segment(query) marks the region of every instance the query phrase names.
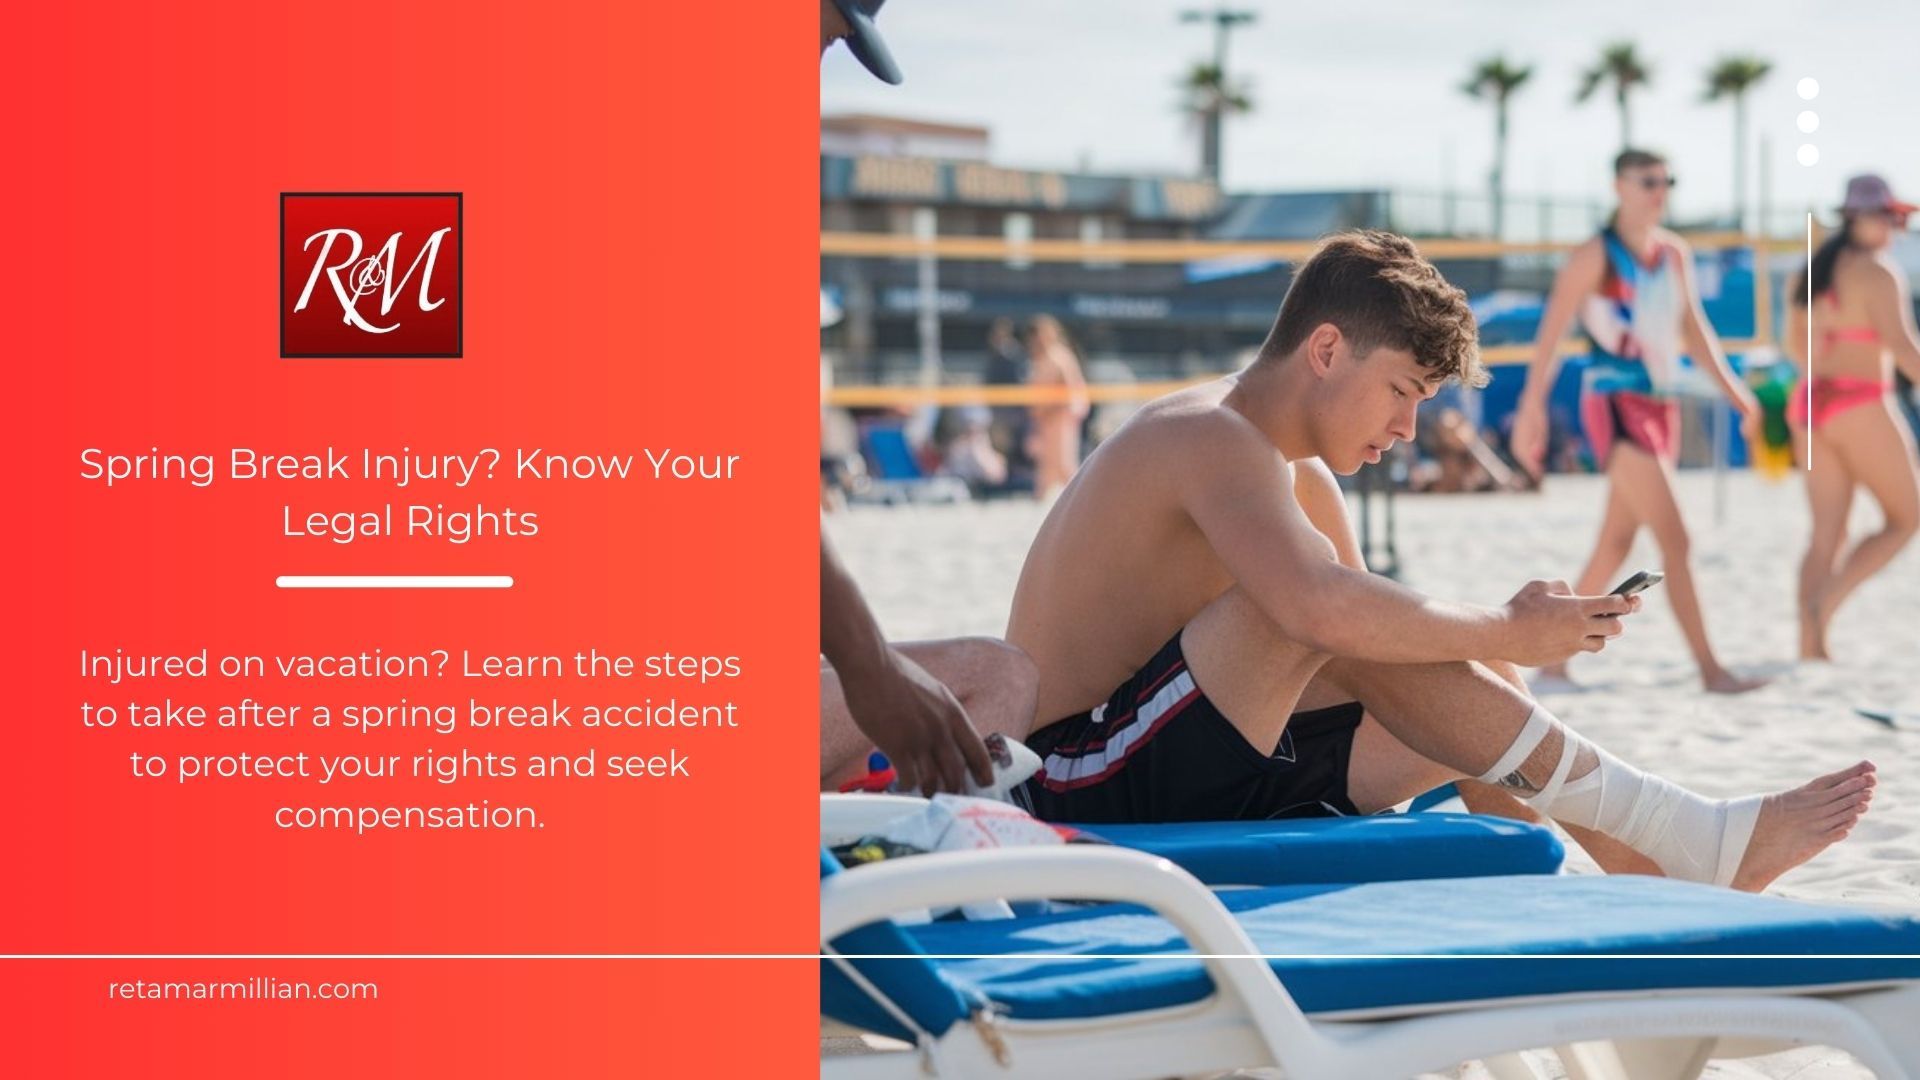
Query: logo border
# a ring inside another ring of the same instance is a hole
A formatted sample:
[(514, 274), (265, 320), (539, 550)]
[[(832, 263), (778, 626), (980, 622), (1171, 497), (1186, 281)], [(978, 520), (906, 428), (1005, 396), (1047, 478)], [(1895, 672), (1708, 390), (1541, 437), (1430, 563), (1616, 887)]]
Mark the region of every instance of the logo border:
[[(465, 311), (464, 260), (466, 241), (464, 230), (464, 194), (458, 191), (406, 192), (384, 191), (283, 191), (279, 193), (278, 208), (279, 227), (276, 247), (278, 254), (276, 305), (278, 312), (278, 342), (280, 359), (378, 360), (383, 359), (462, 359), (464, 352), (464, 315)], [(456, 322), (454, 350), (449, 352), (379, 353), (293, 353), (287, 351), (285, 293), (285, 202), (290, 197), (445, 198), (455, 199), (456, 229), (460, 234), (456, 264), (456, 289), (462, 302)]]

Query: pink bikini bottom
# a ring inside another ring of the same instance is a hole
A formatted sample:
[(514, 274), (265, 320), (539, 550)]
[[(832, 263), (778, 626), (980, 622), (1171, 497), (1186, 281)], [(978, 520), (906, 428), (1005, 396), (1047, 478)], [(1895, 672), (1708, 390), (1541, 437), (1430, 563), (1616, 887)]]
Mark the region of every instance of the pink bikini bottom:
[[(1876, 402), (1893, 389), (1890, 383), (1874, 379), (1854, 377), (1815, 377), (1812, 381), (1812, 428), (1818, 429), (1836, 417), (1856, 407)], [(1797, 427), (1808, 428), (1808, 394), (1804, 380), (1796, 384), (1788, 403), (1789, 420)]]

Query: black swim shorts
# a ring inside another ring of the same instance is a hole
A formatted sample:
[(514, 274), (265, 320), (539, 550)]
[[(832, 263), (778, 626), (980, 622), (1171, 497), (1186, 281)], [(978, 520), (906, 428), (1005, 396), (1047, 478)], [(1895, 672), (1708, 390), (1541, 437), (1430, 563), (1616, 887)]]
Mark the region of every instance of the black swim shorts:
[(1044, 761), (1040, 772), (1014, 792), (1015, 799), (1042, 820), (1081, 824), (1263, 819), (1360, 814), (1347, 794), (1347, 775), (1354, 735), (1364, 712), (1357, 702), (1293, 714), (1273, 754), (1256, 749), (1196, 686), (1176, 635), (1141, 670), (1116, 689), (1105, 704), (1038, 729), (1025, 741)]

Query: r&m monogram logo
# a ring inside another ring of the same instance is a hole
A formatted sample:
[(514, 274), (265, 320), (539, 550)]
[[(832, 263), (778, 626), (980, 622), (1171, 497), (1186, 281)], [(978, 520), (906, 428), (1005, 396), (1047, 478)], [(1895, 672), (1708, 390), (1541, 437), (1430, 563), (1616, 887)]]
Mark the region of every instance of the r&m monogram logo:
[(281, 194), (280, 265), (280, 356), (288, 358), (454, 358), (462, 356), (462, 196), (458, 193), (298, 193)]

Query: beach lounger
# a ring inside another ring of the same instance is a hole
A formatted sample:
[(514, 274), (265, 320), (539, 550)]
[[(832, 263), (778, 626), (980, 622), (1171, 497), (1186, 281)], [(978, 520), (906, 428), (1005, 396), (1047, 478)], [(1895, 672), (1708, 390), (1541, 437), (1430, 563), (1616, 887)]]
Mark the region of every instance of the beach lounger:
[(874, 423), (861, 428), (860, 441), (872, 480), (858, 500), (887, 503), (952, 503), (969, 501), (971, 494), (965, 483), (956, 477), (929, 475), (921, 467), (900, 425)]
[[(1260, 886), (1557, 873), (1565, 859), (1564, 847), (1551, 829), (1496, 817), (1451, 813), (1420, 813), (1364, 817), (1131, 825), (1090, 825), (1082, 828), (1103, 841), (1167, 858), (1210, 886)], [(920, 812), (927, 802), (917, 796), (822, 794), (822, 842), (832, 847), (876, 832), (892, 819)]]
[[(1808, 1043), (1847, 1049), (1884, 1080), (1920, 1080), (1920, 935), (1920, 917), (1792, 902), (1640, 876), (1544, 876), (1211, 891), (1166, 860), (1124, 849), (1074, 846), (926, 855), (844, 872), (822, 851), (822, 1018), (915, 1043), (914, 1051), (823, 1058), (823, 1076), (1157, 1077), (1272, 1066), (1295, 1080), (1380, 1080), (1489, 1058), (1500, 1077), (1524, 1075), (1516, 1050), (1570, 1044), (1574, 1077), (1676, 1080), (1697, 1076), (1708, 1057), (1743, 1057)], [(987, 900), (1067, 897), (1112, 901), (1063, 913), (903, 928), (885, 920), (891, 912)]]

